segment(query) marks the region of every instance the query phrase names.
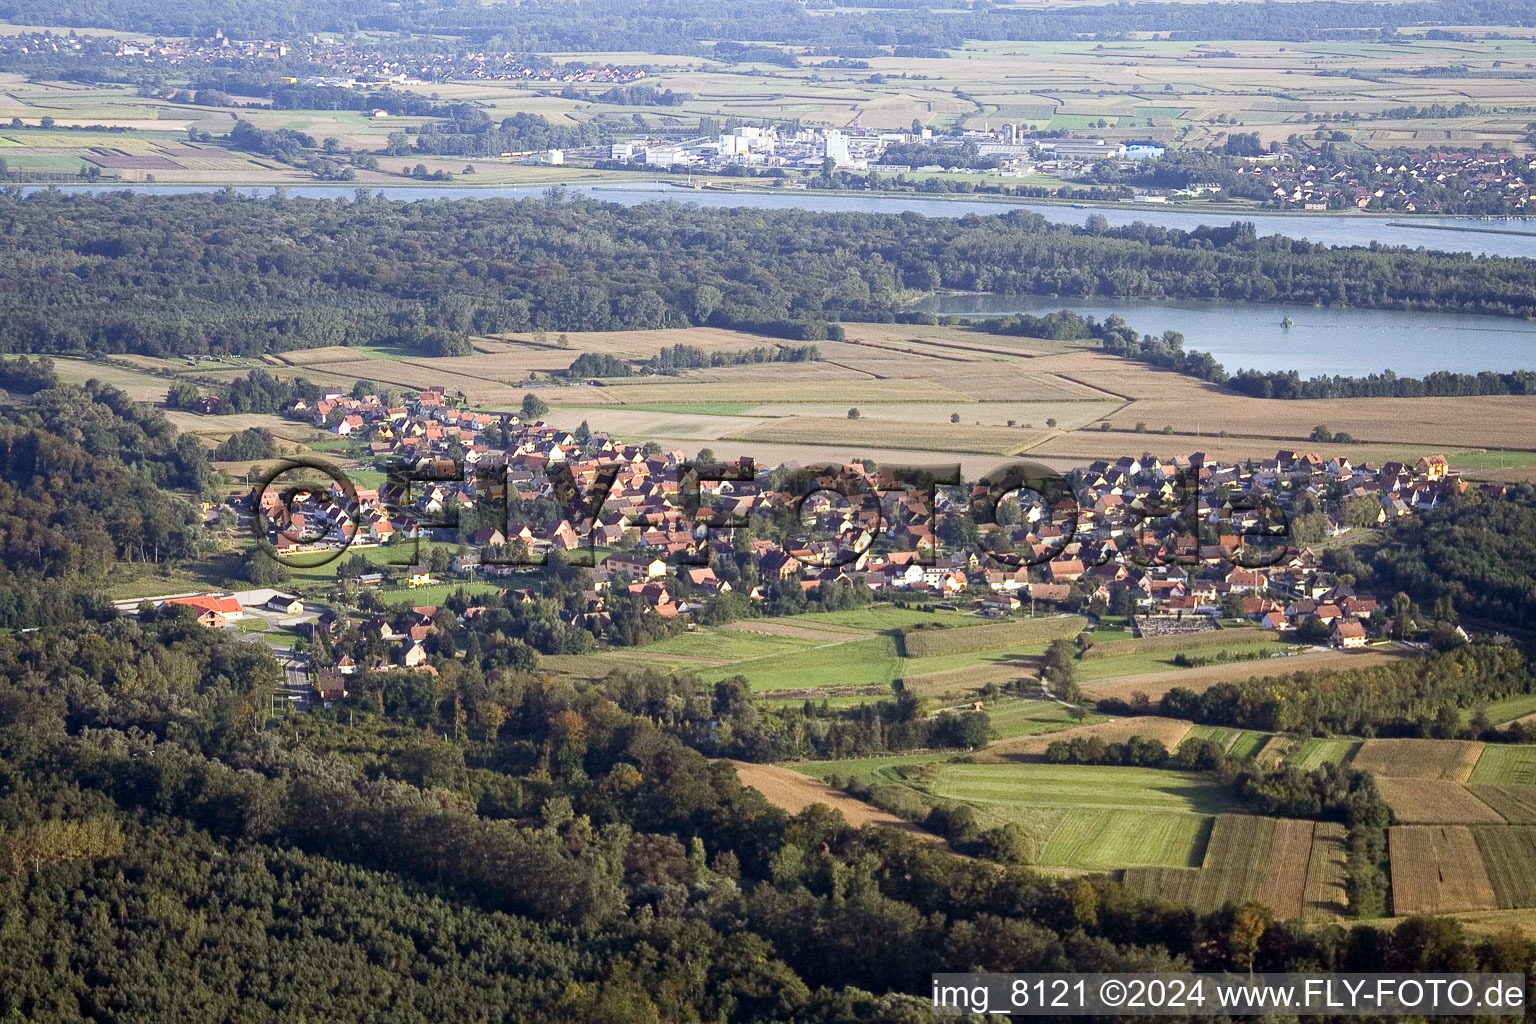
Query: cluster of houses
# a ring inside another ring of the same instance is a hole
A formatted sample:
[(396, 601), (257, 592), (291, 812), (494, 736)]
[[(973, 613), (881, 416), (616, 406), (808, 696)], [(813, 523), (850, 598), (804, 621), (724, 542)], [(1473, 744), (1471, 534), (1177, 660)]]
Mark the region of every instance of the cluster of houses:
[[(981, 487), (907, 488), (862, 463), (819, 469), (796, 479), (791, 466), (770, 475), (744, 462), (698, 471), (683, 451), (658, 451), (498, 415), (463, 412), (443, 389), (434, 387), (396, 408), (337, 393), (297, 412), (370, 445), (375, 457), (423, 479), (348, 492), (340, 485), (262, 498), (279, 553), (415, 538), (453, 543), (450, 572), (483, 578), (516, 577), (551, 551), (579, 560), (588, 551), (604, 556), (592, 570), (586, 610), (574, 623), (601, 634), (615, 587), (624, 586), (665, 619), (686, 615), (716, 595), (734, 590), (752, 600), (839, 582), (883, 595), (915, 593), (967, 603), (982, 615), (1003, 616), (1027, 607), (1097, 608), (1131, 616), (1142, 635), (1216, 628), (1221, 620), (1245, 618), (1272, 629), (1354, 648), (1384, 626), (1374, 598), (1356, 592), (1325, 570), (1318, 552), (1293, 538), (1267, 538), (1273, 523), (1308, 511), (1314, 542), (1434, 507), (1467, 486), (1441, 456), (1375, 465), (1291, 450), (1246, 465), (1214, 462), (1199, 454), (1165, 461), (1147, 456), (1097, 462), (1066, 475), (1061, 494), (1023, 507), (980, 530), (991, 557), (972, 544), (956, 544), (944, 521), (984, 507), (988, 493)], [(423, 561), (395, 575), (408, 586), (432, 583), (439, 578)], [(773, 529), (732, 529), (759, 517)]]
[(275, 62), (281, 59), (323, 68), (327, 74), (304, 80), (305, 84), (365, 87), (391, 83), (456, 80), (496, 80), (609, 85), (628, 84), (646, 77), (643, 68), (606, 62), (573, 61), (560, 63), (505, 51), (398, 53), (359, 45), (353, 40), (321, 36), (291, 40), (266, 38), (234, 39), (217, 30), (209, 37), (138, 39), (121, 36), (106, 37), (42, 30), (0, 37), (0, 53), (9, 48), (20, 54), (99, 54), (153, 66), (199, 64), (227, 66), (234, 62)]
[[(346, 695), (348, 677), (365, 672), (382, 672), (397, 668), (407, 668), (435, 675), (436, 671), (429, 662), (427, 639), (441, 624), (451, 627), (462, 624), (460, 618), (447, 609), (431, 606), (412, 607), (403, 617), (374, 617), (360, 624), (358, 630), (372, 654), (365, 664), (360, 664), (351, 654), (341, 653), (336, 657), (334, 665), (322, 668), (312, 674), (314, 687), (322, 700), (334, 700)], [(313, 630), (331, 637), (338, 636), (347, 624), (335, 611), (328, 611), (314, 621)], [(479, 609), (469, 608), (464, 615), (471, 615)]]
[(1516, 215), (1532, 210), (1531, 178), (1536, 159), (1505, 152), (1449, 153), (1427, 152), (1390, 163), (1377, 162), (1367, 166), (1326, 166), (1267, 160), (1238, 167), (1235, 173), (1260, 179), (1260, 187), (1239, 190), (1245, 192), (1266, 192), (1273, 201), (1296, 208), (1320, 211), (1355, 208), (1365, 210), (1399, 210), (1405, 212), (1433, 213), (1441, 211), (1447, 201), (1484, 197), (1488, 206)]

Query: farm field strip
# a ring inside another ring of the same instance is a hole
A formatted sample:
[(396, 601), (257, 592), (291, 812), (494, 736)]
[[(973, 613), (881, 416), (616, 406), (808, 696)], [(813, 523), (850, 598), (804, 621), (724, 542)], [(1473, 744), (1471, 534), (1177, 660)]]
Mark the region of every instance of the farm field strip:
[(756, 789), (773, 805), (793, 815), (813, 804), (822, 803), (838, 811), (854, 826), (877, 825), (896, 828), (936, 842), (938, 838), (894, 815), (873, 806), (798, 772), (775, 766), (732, 761), (738, 776), (743, 783)]
[(1476, 828), (1473, 833), (1487, 875), (1492, 883), (1499, 909), (1536, 907), (1536, 827), (1508, 826), (1501, 828)]
[(1396, 822), (1405, 825), (1444, 825), (1506, 824), (1503, 817), (1459, 783), (1443, 779), (1408, 779), (1378, 776), (1377, 781), (1382, 797), (1392, 811)]
[(1536, 825), (1536, 786), (1514, 785), (1470, 784), (1467, 788), (1470, 793), (1490, 807), (1511, 825)]
[(1216, 818), (1201, 866), (1181, 869), (1155, 868), (1131, 868), (1124, 873), (1125, 884), (1144, 894), (1184, 903), (1204, 912), (1216, 909), (1226, 903), (1262, 902), (1280, 917), (1300, 917), (1304, 911), (1314, 843), (1314, 823), (1239, 814), (1222, 814)]
[(1309, 920), (1321, 921), (1334, 920), (1347, 911), (1346, 878), (1347, 849), (1345, 844), (1346, 832), (1340, 823), (1319, 821), (1314, 824), (1313, 840), (1307, 870), (1303, 904), (1303, 917)]
[(1468, 781), (1481, 784), (1536, 786), (1536, 745), (1488, 744), (1483, 750), (1470, 774)]
[(1198, 814), (1223, 813), (1234, 809), (1231, 795), (1203, 775), (1157, 769), (1070, 765), (972, 763), (941, 765), (931, 789), (936, 797), (984, 806), (1064, 807), (1075, 810), (1094, 809), (1161, 810)]
[(1303, 917), (1308, 876), (1314, 843), (1314, 821), (1277, 818), (1258, 894), (1258, 902), (1270, 908), (1278, 918), (1288, 920)]
[(1180, 669), (1158, 661), (1155, 668), (1148, 671), (1106, 676), (1096, 680), (1080, 680), (1087, 695), (1096, 698), (1130, 699), (1135, 692), (1144, 692), (1153, 700), (1158, 700), (1172, 688), (1179, 686), (1200, 694), (1220, 682), (1241, 682), (1252, 678), (1328, 668), (1361, 667), (1385, 663), (1398, 655), (1375, 651), (1353, 652), (1309, 650), (1300, 653), (1287, 655), (1283, 658), (1218, 663), (1187, 669)]
[(1456, 782), (1467, 782), (1484, 750), (1483, 743), (1471, 741), (1420, 739), (1367, 739), (1353, 759), (1353, 767), (1371, 771), (1380, 777), (1407, 779), (1449, 780)]
[(1394, 911), (1396, 915), (1494, 909), (1499, 904), (1472, 829), (1464, 826), (1436, 825), (1432, 826), (1400, 826), (1389, 829), (1389, 851)]
[(1185, 866), (1198, 862), (1210, 827), (1208, 816), (1180, 813), (1163, 813), (1113, 809), (1109, 810), (1071, 810), (1051, 831), (1039, 855), (1038, 863), (1046, 865), (1109, 869), (1138, 866)]
[(903, 634), (903, 650), (907, 657), (920, 659), (939, 655), (968, 653), (1016, 646), (1048, 643), (1054, 640), (1073, 637), (1079, 634), (1087, 621), (1080, 616), (1060, 616), (1038, 619), (1025, 619), (944, 629), (914, 629)]
[(1303, 741), (1293, 755), (1292, 762), (1299, 768), (1310, 772), (1328, 762), (1339, 765), (1350, 765), (1361, 745), (1361, 741), (1347, 738), (1310, 738)]
[(1073, 719), (1068, 708), (1051, 701), (1027, 700), (1022, 699), (1003, 702), (987, 702), (983, 709), (989, 715), (994, 737), (1001, 739), (1057, 732), (1080, 725), (1106, 720), (1105, 716), (1091, 714), (1081, 722)]

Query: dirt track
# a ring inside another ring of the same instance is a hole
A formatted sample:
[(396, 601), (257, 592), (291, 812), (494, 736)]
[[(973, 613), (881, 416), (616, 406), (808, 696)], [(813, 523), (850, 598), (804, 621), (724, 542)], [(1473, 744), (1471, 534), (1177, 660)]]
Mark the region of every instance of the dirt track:
[(815, 803), (821, 803), (841, 812), (852, 826), (881, 825), (900, 829), (925, 840), (940, 842), (939, 838), (896, 816), (866, 803), (796, 771), (775, 766), (732, 761), (742, 782), (758, 790), (775, 806), (793, 815)]

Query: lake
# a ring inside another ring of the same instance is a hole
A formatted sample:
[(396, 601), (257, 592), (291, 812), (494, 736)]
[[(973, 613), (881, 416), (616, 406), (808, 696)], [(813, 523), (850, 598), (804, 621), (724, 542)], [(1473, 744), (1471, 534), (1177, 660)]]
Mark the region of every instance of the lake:
[[(1500, 317), (1266, 304), (1048, 298), (1032, 295), (953, 295), (926, 300), (917, 307), (931, 312), (981, 316), (1019, 312), (1040, 315), (1065, 308), (1099, 319), (1117, 313), (1140, 333), (1160, 334), (1169, 329), (1183, 333), (1186, 349), (1210, 352), (1226, 369), (1295, 370), (1305, 378), (1318, 375), (1362, 376), (1390, 369), (1400, 376), (1419, 377), (1438, 370), (1470, 373), (1536, 368), (1536, 323)], [(1294, 321), (1289, 329), (1281, 324), (1287, 315)]]
[[(694, 190), (650, 182), (566, 186), (569, 192), (628, 206), (663, 199), (712, 207), (793, 208), (831, 212), (897, 213), (907, 211), (935, 217), (1002, 214), (1014, 209), (1028, 209), (1055, 223), (1082, 224), (1089, 216), (1101, 215), (1114, 227), (1136, 222), (1188, 230), (1204, 225), (1227, 225), (1235, 221), (1252, 221), (1260, 235), (1281, 234), (1336, 246), (1378, 243), (1476, 254), (1536, 258), (1536, 222), (1492, 221), (1450, 217), (1393, 218), (1352, 214), (1252, 214), (1136, 206), (1077, 207), (1026, 202), (921, 198), (890, 194), (861, 196), (819, 194), (811, 191), (735, 192)], [(379, 186), (303, 184), (283, 186), (294, 197), (350, 199), (358, 187), (366, 187), (395, 200), (505, 198), (520, 199), (541, 197), (545, 187), (422, 185)], [(157, 195), (219, 191), (220, 186), (132, 185), (63, 185), (61, 191), (126, 191)], [(271, 195), (272, 187), (244, 187), (240, 192)], [(23, 192), (37, 191), (41, 187), (26, 187)]]

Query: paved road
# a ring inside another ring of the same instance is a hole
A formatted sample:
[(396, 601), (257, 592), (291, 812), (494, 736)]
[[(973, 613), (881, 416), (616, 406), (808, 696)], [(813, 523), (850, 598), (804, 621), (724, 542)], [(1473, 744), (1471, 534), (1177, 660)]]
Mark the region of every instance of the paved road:
[(311, 698), (311, 686), (308, 659), (301, 656), (294, 656), (290, 651), (286, 657), (279, 656), (284, 668), (284, 689), (291, 703), (299, 710), (308, 710)]

